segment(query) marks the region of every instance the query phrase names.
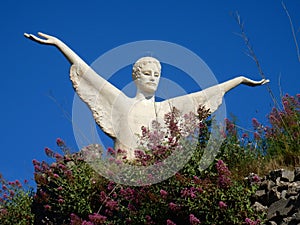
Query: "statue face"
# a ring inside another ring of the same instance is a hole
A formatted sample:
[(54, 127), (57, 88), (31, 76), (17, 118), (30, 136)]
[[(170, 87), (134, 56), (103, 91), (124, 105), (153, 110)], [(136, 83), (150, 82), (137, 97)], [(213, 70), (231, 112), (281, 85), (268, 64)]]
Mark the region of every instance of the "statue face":
[(154, 94), (154, 93), (157, 89), (160, 77), (160, 69), (153, 63), (148, 63), (142, 67), (140, 71), (140, 75), (135, 81), (136, 84), (138, 89), (143, 92), (149, 94)]

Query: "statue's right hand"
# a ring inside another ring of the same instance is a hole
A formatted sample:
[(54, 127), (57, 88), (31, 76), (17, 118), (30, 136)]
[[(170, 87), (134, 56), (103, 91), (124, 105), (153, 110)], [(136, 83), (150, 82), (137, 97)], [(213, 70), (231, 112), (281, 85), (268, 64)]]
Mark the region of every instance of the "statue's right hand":
[[(24, 36), (29, 39), (37, 42), (43, 44), (52, 45), (56, 45), (58, 40), (57, 38), (40, 32), (38, 32), (38, 35), (41, 37), (38, 37), (32, 34), (24, 33)], [(44, 38), (39, 38), (42, 37)]]

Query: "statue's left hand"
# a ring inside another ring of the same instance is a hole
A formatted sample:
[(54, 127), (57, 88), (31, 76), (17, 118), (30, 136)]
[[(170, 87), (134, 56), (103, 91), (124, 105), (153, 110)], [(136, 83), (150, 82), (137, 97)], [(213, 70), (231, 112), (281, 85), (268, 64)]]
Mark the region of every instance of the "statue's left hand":
[(249, 86), (254, 86), (263, 85), (270, 82), (270, 80), (268, 79), (263, 79), (259, 81), (254, 81), (248, 78), (244, 78), (243, 82), (242, 83)]
[(42, 38), (38, 37), (32, 34), (24, 33), (24, 36), (29, 39), (37, 42), (41, 44), (52, 45), (56, 45), (58, 41), (59, 40), (55, 37), (39, 32), (38, 31), (38, 35), (42, 37), (44, 38)]

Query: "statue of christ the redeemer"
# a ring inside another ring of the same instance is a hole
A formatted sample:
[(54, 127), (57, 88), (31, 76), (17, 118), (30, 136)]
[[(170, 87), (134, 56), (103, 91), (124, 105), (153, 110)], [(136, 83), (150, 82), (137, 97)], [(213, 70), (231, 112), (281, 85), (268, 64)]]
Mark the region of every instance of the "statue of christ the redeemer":
[(137, 88), (136, 97), (130, 98), (98, 74), (88, 65), (73, 51), (65, 44), (57, 38), (43, 33), (38, 33), (41, 38), (34, 35), (25, 33), (25, 37), (42, 44), (55, 46), (66, 58), (71, 63), (70, 76), (74, 89), (82, 100), (87, 104), (91, 111), (96, 122), (103, 131), (114, 140), (115, 149), (127, 150), (127, 159), (134, 159), (134, 151), (138, 144), (138, 139), (137, 134), (141, 134), (141, 127), (144, 126), (150, 128), (152, 120), (163, 120), (165, 114), (169, 113), (174, 106), (182, 113), (187, 113), (191, 111), (197, 113), (199, 105), (204, 105), (212, 113), (221, 105), (224, 94), (233, 88), (241, 84), (252, 86), (262, 85), (270, 81), (268, 80), (254, 81), (243, 76), (240, 76), (225, 82), (197, 92), (165, 100), (161, 102), (155, 102), (155, 92), (157, 89), (161, 74), (161, 66), (158, 60), (152, 57), (145, 57), (141, 58), (134, 64), (133, 69), (132, 76)]

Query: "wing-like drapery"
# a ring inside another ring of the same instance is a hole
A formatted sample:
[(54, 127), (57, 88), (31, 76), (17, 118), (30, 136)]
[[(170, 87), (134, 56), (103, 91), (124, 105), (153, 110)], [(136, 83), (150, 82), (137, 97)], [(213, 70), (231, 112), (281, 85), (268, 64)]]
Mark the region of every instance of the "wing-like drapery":
[(96, 122), (105, 133), (113, 139), (117, 138), (117, 135), (113, 126), (113, 119), (112, 121), (113, 110), (118, 110), (119, 106), (114, 104), (118, 98), (118, 103), (123, 97), (125, 102), (127, 97), (118, 89), (100, 76), (91, 68), (87, 71), (83, 71), (77, 64), (73, 64), (70, 69), (70, 78), (72, 82), (74, 88), (77, 93), (82, 100), (84, 102), (88, 105)]
[(194, 112), (196, 115), (198, 109), (200, 105), (205, 106), (205, 108), (210, 110), (211, 113), (215, 112), (222, 103), (223, 97), (225, 93), (225, 91), (218, 85), (216, 85), (201, 91), (181, 96), (169, 99), (158, 103), (159, 107), (158, 107), (161, 114), (163, 114), (169, 112), (174, 107), (184, 114), (185, 113)]

